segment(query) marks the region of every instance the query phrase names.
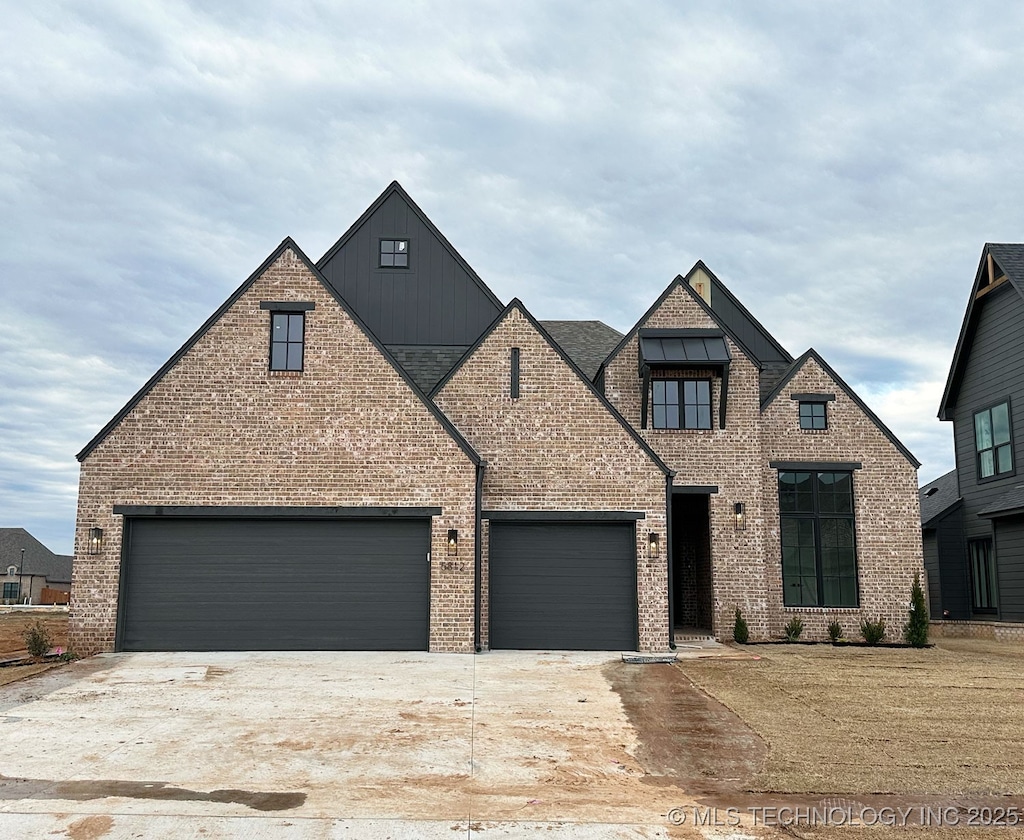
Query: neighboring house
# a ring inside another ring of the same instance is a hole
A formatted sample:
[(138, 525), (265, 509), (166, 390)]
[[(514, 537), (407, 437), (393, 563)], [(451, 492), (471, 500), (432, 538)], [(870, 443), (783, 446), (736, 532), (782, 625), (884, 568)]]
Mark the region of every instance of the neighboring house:
[(982, 253), (939, 410), (939, 419), (953, 422), (957, 489), (944, 495), (961, 502), (953, 511), (954, 523), (947, 528), (960, 527), (959, 542), (951, 535), (948, 540), (949, 555), (939, 565), (940, 587), (938, 603), (932, 601), (933, 616), (975, 621), (1024, 622), (1024, 481), (1017, 465), (1024, 450), (1024, 313), (1024, 244), (986, 244)]
[(969, 579), (965, 558), (963, 522), (963, 501), (959, 495), (956, 470), (953, 470), (920, 488), (923, 552), (928, 584), (929, 614), (933, 620), (949, 619), (962, 620), (970, 618)]
[(666, 649), (677, 626), (730, 636), (736, 608), (743, 610), (755, 639), (778, 635), (795, 614), (818, 636), (835, 616), (851, 634), (863, 616), (903, 622), (911, 581), (922, 565), (915, 459), (813, 350), (794, 360), (701, 263), (673, 282), (626, 336), (596, 321), (537, 321), (518, 299), (503, 305), (399, 185), (394, 182), (315, 265), (287, 238), (80, 453), (81, 471), (71, 635), (76, 650), (219, 649)]
[(10, 604), (68, 603), (59, 593), (70, 593), (73, 557), (65, 555), (56, 555), (23, 528), (0, 528), (0, 570), (2, 585), (2, 597), (0, 603)]

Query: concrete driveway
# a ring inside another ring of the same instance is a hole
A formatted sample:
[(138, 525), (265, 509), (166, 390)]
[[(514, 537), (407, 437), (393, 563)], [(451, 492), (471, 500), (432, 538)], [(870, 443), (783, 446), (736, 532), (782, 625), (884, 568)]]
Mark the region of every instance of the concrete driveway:
[(427, 838), (532, 836), (543, 829), (547, 837), (670, 837), (666, 813), (691, 801), (677, 785), (653, 777), (638, 763), (638, 736), (612, 683), (611, 669), (670, 666), (625, 666), (609, 654), (502, 652), (476, 656), (372, 653), (203, 653), (103, 655), (0, 689), (0, 837), (68, 836), (76, 840), (138, 837)]

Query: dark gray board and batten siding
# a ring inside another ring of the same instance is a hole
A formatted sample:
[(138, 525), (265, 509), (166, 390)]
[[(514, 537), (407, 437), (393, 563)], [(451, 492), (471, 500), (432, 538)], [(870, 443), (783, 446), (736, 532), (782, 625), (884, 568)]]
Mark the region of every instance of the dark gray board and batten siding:
[[(318, 266), (330, 284), (358, 314), (382, 344), (389, 345), (472, 345), (503, 308), (467, 265), (397, 190), (390, 190), (373, 212), (354, 229), (333, 253), (329, 252)], [(379, 268), (379, 241), (391, 238), (409, 239), (409, 269)]]
[[(1024, 324), (1024, 301), (1012, 284), (1007, 283), (978, 300), (977, 327), (969, 352), (954, 408), (954, 426), (956, 461), (964, 507), (964, 528), (967, 540), (992, 536), (999, 570), (998, 581), (999, 618), (1003, 620), (1024, 620), (1024, 525), (1018, 520), (991, 520), (979, 517), (978, 512), (994, 506), (1005, 493), (1024, 480), (1021, 460), (1024, 455), (1024, 344), (1020, 337)], [(975, 413), (1006, 398), (1010, 399), (1013, 449), (1016, 472), (982, 482), (978, 480), (973, 418)]]

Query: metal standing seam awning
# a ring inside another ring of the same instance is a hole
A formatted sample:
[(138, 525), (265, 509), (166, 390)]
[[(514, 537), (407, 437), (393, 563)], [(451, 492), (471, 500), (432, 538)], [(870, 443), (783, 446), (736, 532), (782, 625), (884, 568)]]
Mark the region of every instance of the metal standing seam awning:
[(731, 357), (722, 329), (640, 329), (639, 334), (639, 371), (642, 381), (641, 427), (646, 428), (651, 385), (651, 371), (657, 369), (709, 369), (719, 371), (722, 381), (721, 396), (719, 408), (719, 427), (725, 429), (729, 372)]

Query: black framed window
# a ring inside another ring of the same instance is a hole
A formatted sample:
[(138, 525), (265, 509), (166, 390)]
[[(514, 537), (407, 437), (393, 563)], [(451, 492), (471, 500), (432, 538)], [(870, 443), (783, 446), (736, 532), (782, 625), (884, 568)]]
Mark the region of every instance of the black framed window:
[(1007, 401), (975, 413), (974, 422), (979, 479), (983, 479), (1014, 472), (1010, 410), (1009, 402)]
[(802, 402), (799, 402), (799, 423), (801, 429), (810, 430), (823, 430), (827, 428), (827, 403), (823, 402)]
[(281, 371), (303, 371), (304, 334), (304, 313), (282, 312), (274, 311), (271, 317), (271, 337), (270, 370)]
[(4, 582), (3, 587), (3, 599), (18, 599), (20, 596), (20, 584), (17, 582)]
[(409, 239), (380, 239), (379, 267), (386, 268), (409, 268)]
[(779, 471), (779, 490), (784, 604), (788, 606), (858, 607), (858, 595), (852, 472), (800, 471)]
[(996, 613), (996, 602), (995, 571), (991, 539), (969, 540), (968, 547), (972, 588), (972, 607), (974, 612)]
[(655, 379), (652, 383), (653, 428), (658, 429), (711, 429), (711, 380), (693, 379)]

